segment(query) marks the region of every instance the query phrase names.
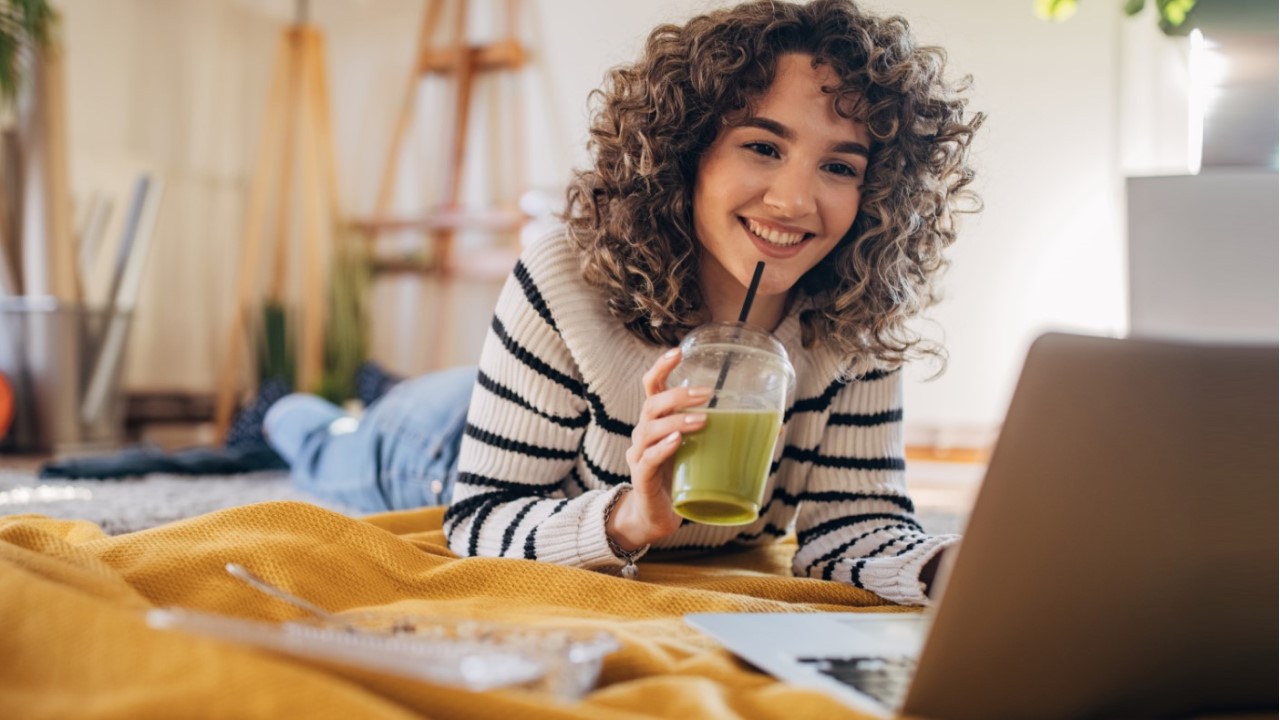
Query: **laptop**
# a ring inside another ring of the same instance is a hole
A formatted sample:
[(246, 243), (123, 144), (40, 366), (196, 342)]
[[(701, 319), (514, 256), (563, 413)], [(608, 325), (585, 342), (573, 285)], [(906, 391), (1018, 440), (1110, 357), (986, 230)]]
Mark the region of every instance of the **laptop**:
[(826, 690), (854, 710), (873, 716), (972, 719), (1188, 716), (1277, 710), (1278, 644), (1278, 366), (1276, 346), (1229, 346), (1047, 334), (1031, 346), (962, 542), (946, 554), (940, 574), (941, 595), (927, 613), (694, 614), (685, 619), (755, 666), (790, 683)]

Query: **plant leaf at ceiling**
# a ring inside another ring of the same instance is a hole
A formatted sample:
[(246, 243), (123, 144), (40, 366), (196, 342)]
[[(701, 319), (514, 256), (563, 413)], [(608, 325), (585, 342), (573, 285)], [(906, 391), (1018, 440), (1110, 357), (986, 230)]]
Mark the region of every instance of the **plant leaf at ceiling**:
[(1035, 13), (1040, 19), (1056, 22), (1064, 21), (1074, 15), (1077, 9), (1077, 0), (1035, 0)]
[[(1155, 0), (1158, 18), (1157, 22), (1161, 31), (1168, 35), (1185, 34), (1183, 26), (1189, 14), (1196, 4), (1197, 0)], [(1064, 21), (1073, 16), (1078, 8), (1078, 0), (1034, 0), (1035, 14), (1041, 19), (1054, 22)], [(1123, 0), (1122, 9), (1125, 15), (1132, 17), (1141, 13), (1145, 6), (1145, 0)]]
[(1160, 19), (1160, 27), (1165, 33), (1169, 33), (1178, 28), (1185, 22), (1188, 14), (1195, 5), (1197, 0), (1156, 0), (1156, 5)]

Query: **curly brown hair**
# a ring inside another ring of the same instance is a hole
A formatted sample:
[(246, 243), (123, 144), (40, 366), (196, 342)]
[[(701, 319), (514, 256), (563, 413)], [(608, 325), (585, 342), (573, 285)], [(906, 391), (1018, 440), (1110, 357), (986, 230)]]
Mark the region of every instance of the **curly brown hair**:
[(954, 213), (978, 211), (981, 202), (967, 187), (973, 178), (967, 150), (984, 115), (965, 117), (967, 77), (954, 83), (944, 79), (945, 51), (916, 45), (903, 18), (867, 14), (849, 0), (817, 0), (804, 4), (759, 0), (695, 17), (683, 25), (661, 25), (651, 32), (638, 62), (610, 69), (604, 86), (590, 96), (596, 106), (589, 138), (595, 167), (576, 173), (567, 193), (566, 225), (581, 254), (584, 279), (604, 291), (610, 311), (634, 334), (654, 344), (674, 345), (703, 319), (692, 198), (699, 161), (725, 126), (743, 120), (772, 84), (780, 55), (803, 53), (833, 70), (840, 86), (827, 88), (840, 115), (867, 123), (872, 145), (859, 213), (848, 234), (796, 284), (807, 304), (800, 314), (806, 348), (819, 337), (849, 356), (894, 366), (919, 353), (945, 361), (941, 348), (910, 331), (905, 322), (937, 301), (935, 278), (946, 263), (942, 251), (956, 240)]

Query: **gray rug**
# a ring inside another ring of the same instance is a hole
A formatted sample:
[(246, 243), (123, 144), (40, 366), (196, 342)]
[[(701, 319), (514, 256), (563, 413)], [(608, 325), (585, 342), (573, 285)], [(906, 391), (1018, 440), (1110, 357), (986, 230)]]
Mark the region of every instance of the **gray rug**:
[[(270, 501), (303, 501), (355, 516), (361, 513), (319, 499), (292, 487), (286, 473), (261, 473), (231, 476), (186, 476), (155, 474), (142, 478), (106, 481), (84, 481), (39, 480), (35, 473), (0, 469), (0, 515), (37, 514), (56, 518), (87, 520), (101, 526), (106, 533), (113, 535), (140, 530), (230, 507)], [(961, 532), (964, 518), (961, 514), (921, 506), (916, 515), (927, 531), (933, 534)]]
[(261, 473), (232, 476), (206, 476), (198, 477), (155, 474), (142, 478), (106, 481), (84, 481), (39, 480), (34, 473), (0, 469), (0, 515), (21, 514), (38, 514), (56, 518), (88, 520), (101, 526), (105, 532), (113, 535), (140, 530), (230, 507), (262, 502), (288, 500), (308, 502), (350, 514), (347, 509), (320, 500), (292, 487), (286, 473)]

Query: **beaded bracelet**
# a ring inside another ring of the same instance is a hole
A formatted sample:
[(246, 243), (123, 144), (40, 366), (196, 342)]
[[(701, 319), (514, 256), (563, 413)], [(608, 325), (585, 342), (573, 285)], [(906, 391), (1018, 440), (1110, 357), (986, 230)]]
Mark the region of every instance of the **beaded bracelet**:
[[(649, 550), (650, 544), (633, 551), (626, 551), (609, 535), (606, 528), (606, 539), (609, 548), (614, 554), (625, 562), (621, 572), (622, 577), (630, 579), (638, 579), (638, 569), (635, 563)], [(624, 495), (634, 489), (627, 485), (623, 485), (606, 506), (604, 513), (604, 521), (607, 529), (608, 522), (614, 510)]]

